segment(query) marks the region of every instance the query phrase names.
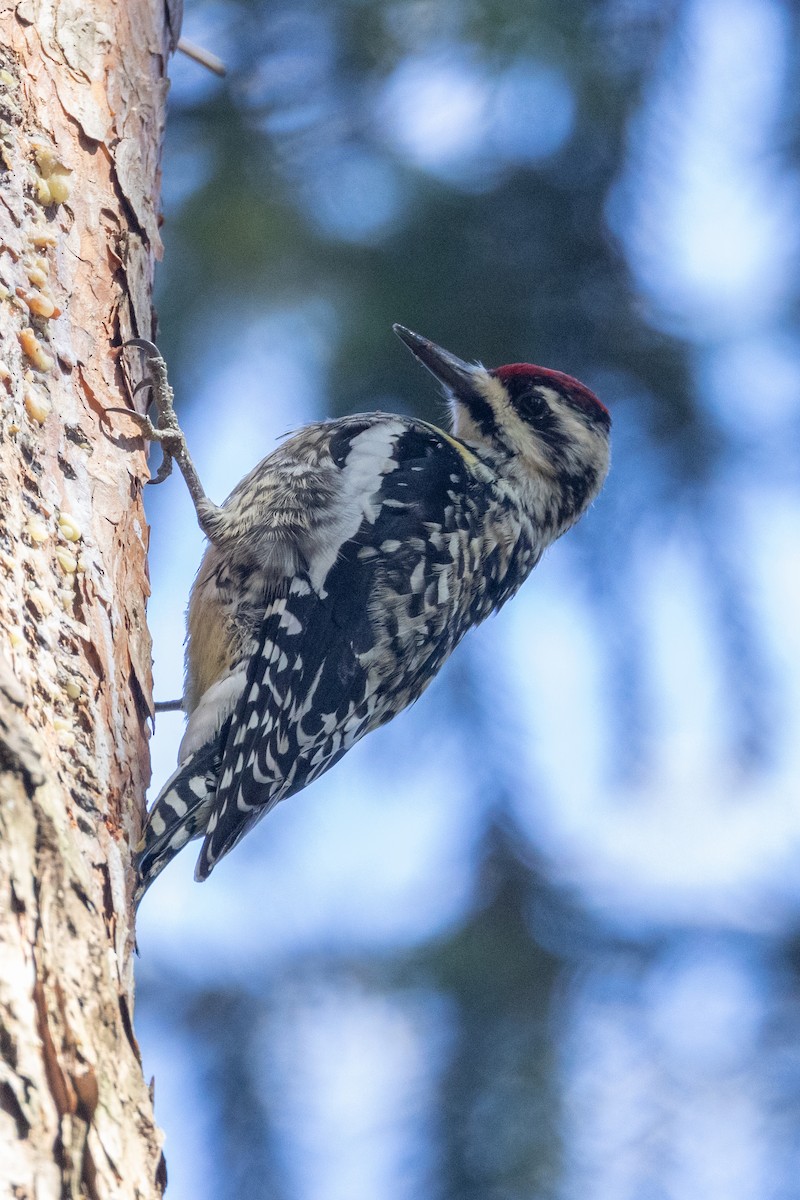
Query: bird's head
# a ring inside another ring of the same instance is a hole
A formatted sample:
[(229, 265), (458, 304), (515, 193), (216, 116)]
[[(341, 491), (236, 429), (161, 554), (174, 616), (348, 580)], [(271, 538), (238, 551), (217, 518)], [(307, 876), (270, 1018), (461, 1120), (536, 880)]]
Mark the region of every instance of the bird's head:
[(451, 405), (454, 432), (461, 440), (483, 446), (511, 459), (525, 475), (557, 481), (561, 479), (575, 482), (583, 476), (587, 503), (597, 494), (608, 471), (611, 418), (607, 409), (589, 389), (568, 374), (526, 363), (517, 363), (491, 369), (464, 361), (427, 339), (397, 324), (392, 328), (413, 353), (443, 385)]

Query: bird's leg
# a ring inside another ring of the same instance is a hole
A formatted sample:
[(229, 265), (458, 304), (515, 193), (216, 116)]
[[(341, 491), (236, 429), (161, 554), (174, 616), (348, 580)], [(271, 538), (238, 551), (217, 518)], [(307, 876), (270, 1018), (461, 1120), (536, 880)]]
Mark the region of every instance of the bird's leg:
[(214, 518), (221, 510), (206, 496), (188, 449), (185, 436), (178, 422), (173, 403), (174, 393), (169, 383), (166, 363), (155, 345), (146, 339), (134, 339), (124, 344), (145, 351), (148, 374), (134, 389), (134, 394), (143, 388), (151, 389), (152, 393), (147, 408), (154, 402), (157, 412), (157, 420), (155, 424), (147, 416), (130, 409), (107, 409), (106, 412), (124, 412), (135, 421), (145, 438), (160, 443), (164, 458), (151, 484), (160, 484), (171, 474), (173, 462), (177, 463), (185, 481), (196, 512), (199, 526), (210, 538), (215, 527)]

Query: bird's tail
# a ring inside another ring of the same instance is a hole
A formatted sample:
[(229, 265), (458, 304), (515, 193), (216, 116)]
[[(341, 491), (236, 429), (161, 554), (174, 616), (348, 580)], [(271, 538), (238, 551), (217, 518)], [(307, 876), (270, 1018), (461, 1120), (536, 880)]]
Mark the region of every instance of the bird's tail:
[(137, 874), (137, 885), (134, 898), (137, 907), (148, 887), (187, 842), (204, 834), (213, 808), (221, 759), (220, 740), (215, 739), (187, 758), (166, 782), (148, 814), (142, 837), (135, 850), (135, 863)]

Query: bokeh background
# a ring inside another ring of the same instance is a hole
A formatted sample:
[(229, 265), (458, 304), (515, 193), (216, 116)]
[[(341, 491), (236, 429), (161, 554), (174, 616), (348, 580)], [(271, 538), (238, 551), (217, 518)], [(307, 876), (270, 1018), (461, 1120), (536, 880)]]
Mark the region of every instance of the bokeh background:
[[(389, 332), (398, 320), (461, 355), (491, 364), (531, 360), (578, 375), (607, 402), (614, 416), (613, 474), (595, 508), (544, 560), (517, 599), (468, 639), (417, 706), (358, 746), (326, 777), (268, 817), (202, 887), (192, 884), (193, 846), (157, 882), (140, 910), (137, 1027), (164, 1129), (172, 1200), (791, 1200), (800, 1196), (800, 337), (800, 67), (799, 8), (790, 0), (194, 0), (184, 30), (228, 62), (224, 82), (177, 56), (164, 164), (165, 258), (159, 277), (160, 344), (170, 362), (182, 420), (208, 493), (220, 500), (281, 434), (314, 418), (379, 407), (444, 419), (436, 388)], [(149, 490), (157, 698), (181, 692), (183, 607), (203, 543), (180, 479)], [(153, 745), (154, 783), (172, 771), (182, 718), (162, 716)]]

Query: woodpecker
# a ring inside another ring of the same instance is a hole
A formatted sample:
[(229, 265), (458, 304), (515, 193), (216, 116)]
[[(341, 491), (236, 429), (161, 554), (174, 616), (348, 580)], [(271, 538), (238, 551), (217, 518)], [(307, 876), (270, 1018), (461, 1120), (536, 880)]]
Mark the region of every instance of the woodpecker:
[(209, 542), (189, 598), (184, 707), (188, 720), (176, 768), (150, 810), (136, 856), (138, 898), (186, 842), (204, 838), (194, 878), (204, 881), (218, 861), (278, 802), (300, 791), (335, 764), (364, 735), (390, 720), (419, 697), (464, 635), (514, 595), (548, 547), (577, 521), (600, 491), (609, 466), (610, 413), (592, 392), (567, 374), (521, 362), (492, 369), (463, 361), (426, 338), (395, 324), (395, 333), (444, 388), (451, 410), (451, 431), (419, 419), (375, 411), (309, 425), (292, 435), (250, 472), (219, 507), (203, 491), (175, 415), (164, 361), (152, 342), (135, 341), (146, 354), (149, 372), (139, 387), (152, 387), (158, 422), (127, 410), (146, 437), (161, 443), (164, 459), (155, 481), (163, 480), (177, 461)]

